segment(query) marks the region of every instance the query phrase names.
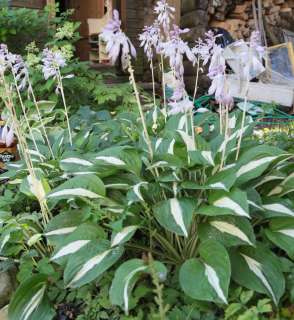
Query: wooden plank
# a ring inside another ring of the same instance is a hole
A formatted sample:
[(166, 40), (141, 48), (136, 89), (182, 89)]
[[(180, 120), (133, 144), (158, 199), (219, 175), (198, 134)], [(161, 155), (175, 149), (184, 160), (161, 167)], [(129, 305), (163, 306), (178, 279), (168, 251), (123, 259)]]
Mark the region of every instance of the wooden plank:
[(19, 7), (35, 9), (43, 9), (46, 4), (46, 0), (12, 0), (11, 2), (11, 6), (14, 7)]

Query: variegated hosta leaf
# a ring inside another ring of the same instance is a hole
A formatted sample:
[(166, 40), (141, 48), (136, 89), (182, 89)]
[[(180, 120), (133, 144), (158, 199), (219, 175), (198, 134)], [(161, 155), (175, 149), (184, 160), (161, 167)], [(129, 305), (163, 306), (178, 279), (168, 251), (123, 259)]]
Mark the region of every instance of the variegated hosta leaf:
[(130, 240), (134, 234), (138, 227), (136, 226), (130, 226), (123, 228), (120, 232), (116, 233), (112, 238), (111, 245), (111, 247), (116, 247), (114, 246), (120, 245)]
[(94, 159), (100, 161), (101, 161), (109, 165), (118, 166), (124, 166), (126, 165), (124, 161), (123, 161), (118, 158), (110, 156), (98, 156)]
[(266, 230), (266, 234), (269, 239), (276, 245), (285, 251), (291, 259), (294, 259), (294, 218), (291, 218), (285, 217), (283, 218), (275, 218), (270, 221), (270, 228)]
[(92, 281), (98, 277), (102, 274), (116, 262), (121, 256), (123, 252), (122, 247), (111, 248), (109, 242), (105, 240), (94, 240), (89, 243), (85, 246), (80, 249), (76, 254), (71, 255), (67, 263), (64, 273), (64, 280), (67, 287), (77, 288), (82, 286)]
[(248, 149), (247, 151), (242, 154), (238, 161), (237, 182), (239, 185), (259, 177), (270, 165), (273, 161), (277, 160), (279, 156), (283, 155), (283, 151), (275, 147), (265, 145), (261, 145), (256, 147)]
[(189, 152), (189, 156), (191, 161), (191, 165), (198, 165), (213, 166), (215, 165), (214, 161), (214, 157), (211, 151), (204, 151), (194, 150), (196, 151), (191, 151)]
[(84, 212), (76, 210), (69, 211), (63, 212), (56, 216), (51, 219), (49, 223), (46, 227), (44, 234), (49, 241), (51, 245), (59, 245), (63, 243), (65, 237), (74, 232), (83, 221), (84, 217)]
[(231, 251), (231, 258), (233, 274), (232, 274), (235, 281), (239, 284), (247, 288), (258, 292), (267, 294), (277, 305), (285, 289), (285, 280), (282, 271), (282, 267), (278, 258), (266, 248), (260, 245), (255, 248), (249, 247), (244, 247), (239, 251)]
[(180, 235), (187, 237), (192, 219), (192, 217), (196, 207), (196, 203), (193, 199), (183, 198), (178, 199), (173, 197), (172, 199), (166, 200), (159, 203), (154, 207), (154, 211), (156, 218), (160, 224), (168, 230)]
[(51, 258), (55, 262), (62, 264), (69, 256), (76, 253), (85, 246), (92, 240), (103, 237), (103, 236), (98, 225), (89, 223), (84, 223), (77, 227), (73, 232), (68, 235), (64, 235), (62, 240), (60, 244), (56, 248)]
[(50, 192), (47, 196), (48, 199), (52, 199), (56, 200), (67, 199), (78, 197), (84, 197), (92, 199), (97, 199), (101, 198), (105, 196), (105, 187), (101, 179), (94, 175), (82, 175), (68, 180)]
[(273, 202), (272, 203), (273, 199), (271, 198), (270, 200), (271, 202), (266, 203), (262, 206), (265, 211), (265, 214), (269, 216), (275, 217), (284, 216), (294, 217), (294, 209), (292, 208), (291, 207), (289, 203), (281, 199), (277, 199)]
[(2, 235), (0, 241), (1, 239), (0, 244), (0, 253), (2, 253), (2, 251), (7, 243), (9, 242), (10, 238), (10, 233), (9, 233), (5, 235)]
[[(150, 273), (150, 267), (142, 260), (137, 259), (133, 259), (123, 263), (116, 271), (110, 290), (110, 300), (113, 305), (118, 305), (124, 308), (126, 315), (129, 311), (129, 301), (131, 294), (132, 290), (139, 278), (142, 273)], [(167, 274), (167, 270), (163, 264), (159, 262), (154, 261), (152, 266), (157, 274), (160, 281), (164, 281)]]
[(47, 276), (43, 275), (34, 275), (27, 280), (22, 283), (18, 288), (9, 304), (9, 320), (37, 320), (41, 319), (48, 320), (52, 320), (55, 313), (49, 305), (45, 295)]
[(257, 160), (253, 160), (248, 163), (241, 166), (237, 172), (237, 182), (240, 183), (244, 183), (250, 180), (259, 176), (265, 171), (272, 161), (276, 160), (279, 157), (275, 156), (269, 156)]
[(209, 198), (209, 202), (215, 207), (222, 209), (223, 209), (223, 214), (227, 213), (225, 212), (230, 212), (235, 215), (250, 218), (247, 197), (246, 193), (238, 189), (232, 189), (232, 192), (216, 191), (212, 192)]
[(230, 260), (226, 249), (220, 244), (213, 240), (209, 240), (202, 243), (199, 248), (201, 260), (194, 258), (186, 261), (181, 267), (179, 276), (180, 284), (186, 294), (194, 299), (205, 301), (210, 301), (219, 302), (227, 304), (227, 296), (231, 273)]
[(104, 171), (104, 170), (108, 168), (116, 170), (125, 169), (140, 175), (141, 165), (142, 167), (141, 159), (138, 154), (136, 150), (129, 147), (112, 147), (102, 151), (97, 154), (93, 160), (95, 163), (95, 167), (99, 173), (101, 168), (102, 176)]
[(127, 196), (128, 200), (129, 205), (130, 204), (134, 202), (142, 201), (143, 202), (145, 201), (141, 192), (142, 187), (143, 188), (146, 188), (148, 184), (148, 182), (144, 182), (144, 181), (139, 183), (134, 186), (133, 186), (132, 190), (129, 191)]
[(88, 161), (89, 156), (83, 155), (83, 158), (81, 155), (77, 154), (70, 154), (65, 157), (60, 161), (60, 165), (61, 169), (67, 172), (74, 174), (82, 172), (92, 172), (93, 175), (95, 173), (95, 169), (93, 168), (94, 164), (89, 160)]
[(192, 137), (186, 133), (187, 132), (181, 130), (177, 130), (177, 131), (180, 135), (186, 146), (187, 150), (188, 151), (192, 151), (196, 150), (195, 140), (194, 142), (192, 138)]
[(199, 235), (201, 240), (204, 241), (209, 239), (213, 239), (222, 243), (226, 247), (241, 245), (250, 245), (254, 246), (255, 242), (254, 230), (253, 229), (250, 222), (245, 218), (241, 217), (227, 216), (221, 216), (216, 218), (212, 217), (209, 217), (207, 223), (202, 223), (199, 227)]

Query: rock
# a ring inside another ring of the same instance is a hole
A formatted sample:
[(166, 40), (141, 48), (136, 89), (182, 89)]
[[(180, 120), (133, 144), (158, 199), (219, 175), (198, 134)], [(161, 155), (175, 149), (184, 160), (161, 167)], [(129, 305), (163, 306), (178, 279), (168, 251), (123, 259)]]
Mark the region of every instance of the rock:
[(14, 289), (13, 281), (9, 273), (10, 272), (1, 272), (0, 275), (0, 308), (6, 305), (9, 301)]
[(4, 307), (0, 310), (0, 320), (9, 320), (8, 317), (8, 305)]

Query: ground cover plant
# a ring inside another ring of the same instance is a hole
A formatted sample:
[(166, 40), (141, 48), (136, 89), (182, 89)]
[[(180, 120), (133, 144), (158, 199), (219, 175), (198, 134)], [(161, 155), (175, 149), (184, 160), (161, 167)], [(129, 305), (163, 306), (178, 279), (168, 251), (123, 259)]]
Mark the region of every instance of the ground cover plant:
[[(163, 95), (162, 103), (154, 96), (144, 106), (135, 79), (132, 61), (136, 54), (135, 49), (121, 29), (118, 12), (114, 11), (113, 18), (102, 33), (113, 64), (119, 58), (124, 69), (129, 73), (134, 103), (112, 115), (108, 110), (83, 106), (71, 109), (64, 85), (75, 80), (75, 73), (70, 69), (65, 55), (59, 47), (50, 46), (37, 55), (42, 58), (33, 66), (19, 56), (10, 53), (6, 46), (2, 44), (0, 54), (1, 96), (5, 109), (3, 115), (14, 132), (19, 145), (21, 160), (7, 165), (8, 171), (0, 176), (2, 181), (0, 205), (1, 223), (0, 250), (4, 268), (17, 265), (19, 285), (9, 305), (9, 319), (52, 319), (66, 315), (81, 319), (265, 319), (278, 317), (291, 318), (291, 310), (287, 307), (293, 303), (293, 237), (294, 232), (293, 185), (293, 152), (252, 140), (256, 124), (245, 110), (231, 110), (233, 101), (226, 83), (226, 68), (221, 49), (215, 42), (215, 36), (210, 32), (192, 50), (180, 37), (187, 31), (175, 26), (169, 27), (175, 10), (163, 0), (156, 4), (157, 19), (151, 27), (146, 27), (140, 37), (152, 71), (156, 54), (161, 65), (163, 87), (165, 87), (166, 60), (178, 84), (171, 97)], [(199, 72), (202, 65), (207, 65), (212, 83), (209, 93), (215, 95), (219, 112), (212, 112), (204, 108), (193, 110), (198, 85), (196, 77), (194, 97), (190, 98), (185, 90), (182, 63), (185, 55)], [(31, 74), (50, 82), (53, 97), (42, 99), (36, 97)], [(256, 51), (262, 56), (263, 50), (258, 41), (258, 33), (254, 33), (249, 45), (249, 57)], [(252, 61), (242, 56), (245, 72), (249, 72)]]

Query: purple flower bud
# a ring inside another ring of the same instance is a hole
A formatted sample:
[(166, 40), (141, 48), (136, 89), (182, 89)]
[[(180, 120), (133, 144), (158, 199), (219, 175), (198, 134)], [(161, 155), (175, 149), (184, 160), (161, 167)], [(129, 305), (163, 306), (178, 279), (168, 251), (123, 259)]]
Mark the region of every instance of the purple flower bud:
[(167, 1), (168, 0), (158, 0), (154, 9), (154, 10), (157, 15), (157, 20), (160, 26), (162, 26), (163, 29), (166, 34), (169, 32), (170, 28), (171, 21), (175, 18), (174, 17), (175, 8), (169, 5)]
[(47, 48), (43, 50), (43, 57), (42, 59), (43, 65), (42, 69), (45, 80), (47, 80), (52, 77), (52, 78), (56, 78), (57, 74), (58, 76), (59, 69), (66, 66), (66, 61), (61, 51), (53, 51)]
[(101, 34), (102, 39), (106, 42), (106, 51), (109, 57), (111, 63), (114, 65), (121, 52), (121, 61), (123, 69), (125, 69), (128, 67), (128, 63), (129, 55), (136, 57), (136, 52), (135, 48), (127, 36), (120, 30), (121, 22), (119, 19), (119, 14), (117, 10), (114, 10), (113, 17), (103, 30)]

